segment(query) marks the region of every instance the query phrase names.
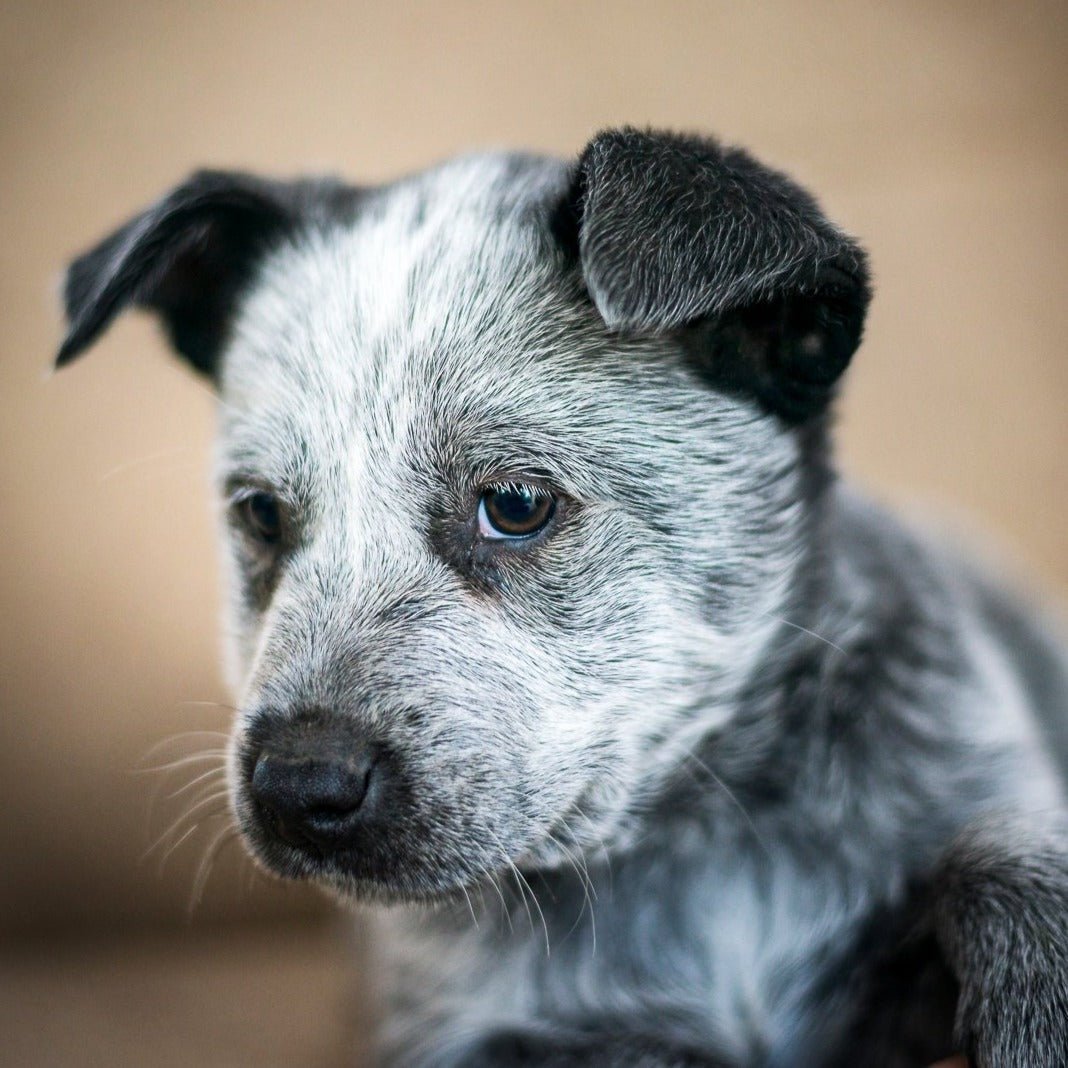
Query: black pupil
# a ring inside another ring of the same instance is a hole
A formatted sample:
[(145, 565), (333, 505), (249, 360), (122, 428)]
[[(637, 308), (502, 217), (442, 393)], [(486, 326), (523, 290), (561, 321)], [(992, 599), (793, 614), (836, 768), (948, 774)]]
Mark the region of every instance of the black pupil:
[(501, 533), (515, 536), (533, 533), (546, 523), (552, 512), (552, 498), (544, 494), (538, 494), (525, 487), (509, 487), (490, 491), (486, 496), (487, 515), (492, 525)]
[(247, 512), (252, 529), (262, 539), (269, 542), (277, 540), (280, 532), (280, 517), (277, 502), (267, 493), (258, 492), (248, 498), (246, 504)]

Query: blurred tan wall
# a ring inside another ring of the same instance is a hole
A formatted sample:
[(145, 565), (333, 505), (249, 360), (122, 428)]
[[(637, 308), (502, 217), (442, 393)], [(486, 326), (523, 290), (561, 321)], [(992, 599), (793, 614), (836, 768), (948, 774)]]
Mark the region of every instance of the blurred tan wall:
[[(60, 329), (52, 290), (65, 260), (198, 164), (236, 165), (276, 172), (336, 170), (358, 179), (380, 179), (472, 146), (511, 145), (571, 154), (606, 123), (662, 124), (718, 132), (797, 174), (872, 251), (878, 287), (868, 335), (843, 402), (842, 449), (847, 467), (890, 499), (931, 501), (975, 514), (1048, 588), (1068, 594), (1068, 500), (1063, 467), (1068, 448), (1066, 113), (1068, 6), (1061, 2), (860, 4), (504, 3), (70, 3), (4, 1), (0, 18), (0, 929), (172, 921), (183, 915), (213, 823), (185, 840), (165, 867), (137, 860), (182, 797), (146, 811), (157, 777), (133, 774), (151, 746), (181, 731), (226, 727), (225, 704), (216, 666), (217, 588), (207, 480), (212, 414), (210, 392), (169, 358), (147, 319), (123, 320), (87, 360), (51, 380), (44, 375)], [(209, 882), (199, 916), (259, 915), (316, 907), (309, 894), (252, 886), (233, 846)], [(146, 762), (190, 753), (210, 737), (171, 741)]]

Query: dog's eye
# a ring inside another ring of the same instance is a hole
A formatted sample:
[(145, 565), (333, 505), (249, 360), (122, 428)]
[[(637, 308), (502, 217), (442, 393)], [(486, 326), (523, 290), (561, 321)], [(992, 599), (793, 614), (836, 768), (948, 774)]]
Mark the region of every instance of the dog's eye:
[(244, 526), (257, 540), (268, 545), (275, 545), (280, 541), (282, 533), (282, 518), (280, 505), (276, 498), (266, 491), (255, 491), (246, 496), (238, 502), (237, 507)]
[(479, 532), (483, 537), (496, 540), (522, 538), (533, 535), (545, 527), (554, 514), (556, 502), (553, 496), (540, 488), (521, 484), (509, 484), (491, 487), (484, 492), (480, 500), (478, 515)]

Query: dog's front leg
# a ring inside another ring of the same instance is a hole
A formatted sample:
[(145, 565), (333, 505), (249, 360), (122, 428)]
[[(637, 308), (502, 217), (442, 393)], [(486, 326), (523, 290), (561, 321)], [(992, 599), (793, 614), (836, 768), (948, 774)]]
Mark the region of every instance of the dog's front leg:
[(967, 1052), (971, 1068), (1064, 1068), (1068, 1063), (1068, 818), (1037, 831), (1024, 820), (1000, 819), (970, 828), (954, 845), (943, 864), (935, 886), (934, 917), (936, 935), (961, 987), (956, 1022), (957, 1044)]
[(466, 1048), (458, 1058), (448, 1064), (470, 1068), (581, 1068), (586, 1065), (601, 1068), (733, 1068), (732, 1063), (710, 1051), (647, 1032), (638, 1032), (613, 1023), (580, 1031), (550, 1027), (503, 1029), (489, 1033)]

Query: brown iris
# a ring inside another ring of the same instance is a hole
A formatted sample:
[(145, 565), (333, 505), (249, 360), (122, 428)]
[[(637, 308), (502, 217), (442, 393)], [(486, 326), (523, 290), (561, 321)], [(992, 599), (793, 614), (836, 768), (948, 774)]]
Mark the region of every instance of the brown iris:
[(543, 529), (552, 517), (555, 509), (555, 500), (553, 496), (541, 489), (524, 484), (510, 484), (492, 487), (483, 493), (479, 508), (479, 527), (483, 536), (494, 539), (504, 539), (528, 537)]

